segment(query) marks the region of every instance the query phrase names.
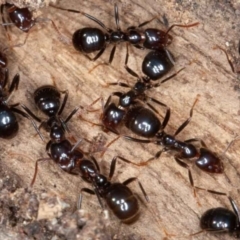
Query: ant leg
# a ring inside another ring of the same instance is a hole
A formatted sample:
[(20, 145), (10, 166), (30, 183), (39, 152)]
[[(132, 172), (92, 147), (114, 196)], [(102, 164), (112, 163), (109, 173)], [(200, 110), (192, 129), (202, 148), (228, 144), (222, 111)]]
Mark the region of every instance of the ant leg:
[(82, 201), (83, 198), (82, 193), (83, 192), (93, 195), (95, 195), (95, 192), (92, 190), (88, 188), (82, 188), (80, 192), (79, 199), (77, 203), (77, 209), (81, 209)]
[(35, 170), (33, 178), (31, 182), (30, 187), (32, 187), (36, 179), (37, 174), (38, 170), (38, 164), (39, 162), (51, 160), (51, 158), (41, 158), (43, 159), (38, 159), (35, 164)]
[(134, 181), (136, 181), (137, 179), (138, 183), (138, 184), (142, 192), (142, 194), (143, 194), (146, 201), (149, 202), (149, 198), (146, 192), (141, 183), (138, 179), (137, 177), (132, 177), (134, 178), (130, 178), (124, 181), (122, 184), (126, 186)]
[(10, 86), (8, 91), (10, 95), (15, 89), (16, 91), (18, 88), (19, 83), (20, 79), (20, 78), (19, 74), (16, 74), (13, 79)]
[(114, 5), (115, 18), (116, 26), (117, 26), (117, 30), (120, 31), (121, 29), (119, 24), (119, 20), (118, 7), (116, 3)]
[(186, 143), (199, 142), (201, 145), (202, 146), (206, 148), (207, 148), (207, 146), (203, 140), (199, 138), (194, 138), (190, 139), (183, 141)]
[(183, 70), (186, 69), (184, 68), (186, 67), (182, 68), (175, 73), (164, 79), (158, 83), (151, 85), (150, 85), (147, 87), (148, 89), (155, 88), (159, 87), (161, 84), (173, 78), (177, 75)]
[(9, 41), (11, 42), (11, 37), (8, 31), (8, 26), (7, 28), (8, 23), (7, 25), (4, 15), (4, 10), (5, 4), (1, 4), (1, 9), (2, 23), (4, 24), (2, 24), (4, 27)]
[(233, 63), (230, 58), (226, 50), (221, 47), (217, 45), (216, 46), (215, 48), (217, 48), (221, 50), (225, 53), (227, 60), (230, 66), (233, 73), (235, 73), (235, 72), (234, 68)]
[(110, 65), (112, 63), (115, 53), (116, 49), (116, 45), (114, 45), (111, 51), (108, 64)]
[(65, 107), (66, 103), (67, 102), (69, 93), (68, 90), (64, 90), (66, 91), (60, 91), (63, 95), (64, 93), (64, 98), (62, 102), (62, 104), (58, 112), (58, 115), (62, 115), (61, 114)]
[(184, 162), (181, 160), (176, 156), (174, 158), (177, 163), (182, 167), (187, 169), (188, 171), (188, 175), (190, 183), (193, 188), (194, 193), (194, 197), (196, 197), (196, 193), (193, 179), (191, 171), (189, 165)]
[(127, 63), (128, 64), (129, 55), (128, 44), (126, 46), (126, 52), (125, 65), (125, 69), (126, 69), (128, 73), (137, 78), (140, 79), (139, 75), (135, 72), (129, 67), (128, 67)]
[(42, 120), (35, 115), (30, 109), (23, 104), (20, 104), (20, 105), (27, 113), (28, 114), (38, 122), (42, 124)]
[(199, 25), (199, 22), (194, 22), (196, 23), (188, 24), (188, 25), (174, 24), (169, 27), (165, 34), (166, 35), (175, 27), (187, 28), (192, 27)]
[(15, 108), (16, 107), (11, 107), (11, 110), (16, 113), (17, 113), (31, 121), (32, 124), (38, 134), (42, 140), (43, 142), (44, 140), (44, 139), (38, 128), (35, 123), (29, 115), (19, 109)]
[(94, 163), (98, 171), (100, 172), (100, 168), (98, 163), (95, 157), (91, 156), (91, 159)]
[(6, 67), (4, 74), (4, 78), (2, 88), (4, 89), (8, 81), (9, 77), (9, 73), (7, 68)]
[(88, 14), (77, 10), (71, 9), (67, 9), (60, 7), (50, 4), (48, 5), (51, 6), (51, 7), (65, 11), (71, 12), (74, 13), (78, 13), (83, 15), (93, 21), (99, 25), (105, 30), (109, 33), (113, 31), (112, 30), (106, 27), (105, 24), (104, 25), (101, 21), (94, 17)]
[(192, 119), (194, 106), (195, 106), (198, 100), (199, 96), (198, 94), (192, 106), (190, 111), (189, 118), (183, 122), (180, 126), (176, 131), (173, 136), (175, 137), (189, 124), (191, 120)]
[(234, 142), (240, 139), (240, 136), (237, 136), (232, 140), (231, 141), (223, 152), (222, 154), (226, 154), (226, 153), (230, 147), (231, 147)]

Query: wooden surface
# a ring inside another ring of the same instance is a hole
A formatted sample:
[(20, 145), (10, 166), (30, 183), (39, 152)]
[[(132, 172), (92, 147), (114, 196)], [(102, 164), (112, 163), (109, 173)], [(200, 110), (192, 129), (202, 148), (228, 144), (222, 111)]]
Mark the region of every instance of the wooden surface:
[[(167, 19), (169, 25), (176, 23), (186, 24), (200, 21), (200, 26), (189, 29), (175, 29), (172, 33), (174, 40), (169, 48), (176, 57), (175, 71), (186, 65), (186, 69), (175, 78), (155, 90), (151, 90), (148, 94), (167, 104), (172, 110), (171, 119), (166, 131), (173, 134), (176, 129), (189, 115), (189, 111), (197, 95), (200, 94), (191, 123), (179, 136), (181, 140), (197, 137), (202, 138), (212, 150), (221, 154), (229, 143), (239, 131), (240, 121), (239, 82), (237, 75), (232, 72), (224, 54), (219, 50), (213, 50), (216, 44), (228, 50), (232, 57), (237, 70), (238, 64), (237, 45), (240, 38), (239, 31), (240, 4), (236, 1), (169, 1), (148, 0), (150, 1), (118, 1), (121, 28), (125, 29), (131, 25), (136, 25), (155, 16)], [(38, 87), (44, 84), (53, 84), (53, 79), (60, 90), (69, 89), (69, 100), (63, 114), (65, 117), (77, 105), (87, 106), (100, 96), (106, 99), (112, 91), (120, 91), (119, 87), (102, 88), (106, 82), (125, 81), (132, 83), (136, 80), (124, 70), (125, 44), (117, 47), (116, 55), (111, 67), (100, 66), (89, 75), (89, 71), (98, 63), (108, 60), (111, 46), (97, 62), (90, 62), (81, 54), (75, 51), (71, 44), (71, 35), (76, 29), (88, 26), (97, 26), (93, 22), (77, 14), (63, 12), (52, 9), (42, 9), (41, 17), (51, 18), (65, 37), (61, 40), (50, 24), (38, 24), (29, 36), (27, 43), (22, 47), (8, 51), (10, 75), (12, 78), (18, 71), (21, 77), (19, 89), (11, 99), (11, 103), (20, 102), (36, 111), (31, 94)], [(230, 208), (227, 198), (212, 195), (205, 192), (198, 192), (199, 206), (193, 195), (188, 178), (187, 171), (176, 164), (172, 154), (163, 154), (160, 160), (155, 161), (145, 167), (139, 168), (119, 162), (114, 180), (123, 181), (130, 177), (137, 176), (142, 183), (150, 199), (150, 203), (145, 208), (142, 204), (142, 215), (136, 223), (130, 226), (122, 225), (119, 231), (119, 222), (110, 212), (112, 236), (118, 233), (119, 239), (165, 239), (164, 229), (170, 234), (176, 235), (175, 239), (188, 239), (187, 235), (200, 231), (199, 218), (207, 209), (220, 206)], [(21, 187), (27, 187), (31, 183), (36, 159), (46, 156), (44, 143), (40, 140), (27, 120), (19, 118), (20, 128), (18, 136), (11, 140), (1, 140), (1, 164), (4, 170), (18, 175), (21, 179)], [(230, 193), (240, 206), (239, 192), (240, 156), (240, 141), (234, 143), (223, 159), (225, 167), (225, 173), (221, 175), (209, 175), (199, 170), (193, 165), (192, 171), (195, 184), (202, 187)], [(39, 173), (34, 187), (36, 191), (44, 189), (57, 194), (68, 201), (74, 209), (80, 188), (89, 186), (78, 178), (64, 173), (52, 163), (42, 163), (39, 168)], [(160, 148), (156, 146), (140, 144), (120, 139), (109, 148), (102, 160), (96, 153), (104, 173), (108, 173), (111, 158), (117, 154), (136, 162), (144, 161), (155, 154)], [(87, 1), (65, 0), (58, 3), (62, 7), (79, 9), (101, 19), (109, 28), (116, 28), (113, 16), (113, 1)], [(116, 136), (103, 133), (99, 127), (94, 127), (75, 116), (68, 126), (75, 138), (85, 137), (91, 139), (101, 133), (110, 141)], [(141, 61), (147, 52), (130, 48), (130, 66), (141, 76)], [(95, 196), (86, 196), (82, 206), (94, 216), (100, 208)], [(14, 43), (22, 42), (26, 35), (13, 27), (11, 33)], [(192, 237), (192, 239), (226, 239), (227, 236), (212, 235), (203, 233)], [(99, 122), (100, 112), (85, 113), (84, 117), (94, 122)], [(5, 34), (1, 28), (0, 42), (2, 46), (7, 46)], [(165, 29), (164, 24), (154, 21), (148, 26)], [(135, 182), (130, 188), (136, 193), (141, 194)], [(88, 144), (83, 144), (83, 149), (88, 150)], [(46, 142), (49, 136), (44, 132)], [(95, 105), (101, 108), (100, 102)]]

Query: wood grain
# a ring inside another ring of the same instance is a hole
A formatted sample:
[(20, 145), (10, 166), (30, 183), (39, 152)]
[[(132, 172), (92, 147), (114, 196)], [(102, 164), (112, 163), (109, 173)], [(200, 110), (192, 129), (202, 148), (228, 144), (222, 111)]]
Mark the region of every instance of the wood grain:
[[(189, 115), (190, 109), (197, 95), (200, 94), (191, 123), (179, 136), (181, 140), (197, 137), (203, 139), (212, 150), (221, 154), (229, 143), (240, 130), (239, 78), (231, 70), (224, 53), (213, 48), (217, 45), (227, 49), (233, 60), (236, 69), (240, 67), (237, 52), (240, 24), (240, 5), (238, 1), (184, 1), (135, 0), (118, 2), (121, 28), (125, 29), (131, 25), (136, 25), (155, 16), (167, 19), (169, 26), (173, 23), (189, 24), (198, 21), (200, 26), (188, 29), (175, 29), (172, 33), (174, 40), (169, 48), (176, 57), (175, 70), (186, 67), (177, 77), (158, 88), (148, 93), (166, 104), (172, 109), (171, 119), (166, 131), (172, 134)], [(71, 35), (76, 29), (88, 26), (95, 26), (94, 23), (80, 15), (50, 8), (41, 10), (41, 17), (51, 18), (65, 37), (62, 40), (49, 23), (38, 24), (29, 36), (27, 43), (22, 47), (10, 49), (8, 53), (10, 74), (12, 78), (18, 71), (21, 77), (19, 89), (11, 99), (11, 103), (20, 102), (35, 110), (31, 94), (40, 85), (55, 83), (60, 90), (68, 89), (70, 94), (63, 116), (67, 116), (74, 107), (80, 105), (87, 106), (100, 96), (106, 99), (110, 93), (119, 89), (119, 87), (102, 88), (106, 82), (125, 81), (132, 83), (136, 80), (124, 70), (125, 44), (118, 46), (112, 66), (100, 66), (90, 74), (89, 71), (99, 62), (107, 62), (111, 47), (110, 46), (97, 62), (90, 62), (81, 54), (75, 51), (71, 44)], [(207, 209), (220, 206), (230, 208), (227, 198), (212, 195), (205, 192), (198, 192), (199, 206), (193, 195), (186, 170), (177, 165), (172, 154), (163, 154), (159, 160), (154, 161), (146, 167), (139, 168), (118, 162), (115, 180), (123, 181), (129, 177), (137, 176), (142, 183), (150, 199), (150, 203), (146, 207), (142, 206), (142, 215), (136, 223), (129, 226), (121, 225), (119, 232), (119, 239), (165, 239), (164, 229), (170, 234), (176, 235), (175, 239), (187, 239), (189, 234), (200, 231), (199, 218)], [(38, 138), (29, 122), (19, 117), (20, 129), (18, 136), (11, 140), (1, 140), (1, 164), (5, 170), (17, 174), (21, 179), (21, 187), (27, 187), (31, 183), (36, 159), (46, 156), (45, 144)], [(209, 175), (200, 171), (193, 165), (192, 171), (196, 186), (227, 192), (240, 204), (239, 194), (240, 154), (240, 142), (235, 142), (223, 158), (225, 173), (221, 175)], [(80, 179), (64, 173), (52, 163), (42, 163), (39, 168), (39, 173), (34, 187), (36, 191), (44, 189), (57, 194), (68, 201), (74, 209), (80, 188), (89, 186)], [(109, 148), (102, 160), (96, 153), (104, 173), (108, 173), (110, 162), (113, 156), (120, 155), (136, 162), (144, 161), (155, 154), (160, 148), (156, 146), (140, 144), (120, 139)], [(114, 28), (113, 1), (94, 0), (82, 1), (72, 0), (68, 1), (62, 0), (57, 3), (62, 7), (79, 9), (101, 19), (109, 28)], [(107, 137), (108, 142), (115, 137), (111, 134), (102, 133), (101, 129), (74, 117), (68, 126), (75, 138), (85, 137), (91, 139), (101, 133)], [(141, 61), (147, 52), (131, 48), (130, 53), (130, 66), (141, 76)], [(83, 207), (94, 215), (100, 207), (95, 197), (85, 196)], [(13, 27), (11, 33), (13, 44), (24, 41), (25, 34)], [(194, 239), (226, 239), (225, 235), (220, 236), (202, 233), (191, 238)], [(119, 230), (119, 221), (109, 213), (112, 220), (111, 231), (114, 236)], [(94, 122), (99, 122), (100, 112), (93, 113), (85, 113), (84, 117)], [(8, 46), (2, 27), (0, 37), (1, 45)], [(153, 21), (150, 27), (167, 28), (161, 22)], [(132, 184), (131, 189), (141, 196), (137, 184)], [(89, 145), (83, 144), (83, 149), (88, 150)], [(100, 102), (95, 105), (101, 109)], [(44, 133), (46, 141), (49, 137)]]

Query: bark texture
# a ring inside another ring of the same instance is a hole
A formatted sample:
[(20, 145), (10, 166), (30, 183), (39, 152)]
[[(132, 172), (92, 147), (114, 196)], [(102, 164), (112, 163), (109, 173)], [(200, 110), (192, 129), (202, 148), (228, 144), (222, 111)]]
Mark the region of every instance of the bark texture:
[[(214, 48), (219, 45), (228, 51), (234, 64), (235, 70), (239, 71), (239, 55), (238, 51), (240, 22), (240, 4), (237, 0), (227, 1), (180, 1), (140, 0), (126, 1), (118, 1), (121, 28), (125, 30), (128, 26), (137, 25), (155, 16), (162, 20), (150, 22), (149, 27), (165, 29), (173, 23), (187, 24), (199, 21), (199, 26), (187, 29), (175, 28), (171, 33), (174, 38), (173, 43), (169, 48), (176, 58), (175, 70), (186, 67), (177, 77), (165, 83), (157, 89), (149, 91), (149, 95), (167, 104), (172, 110), (170, 122), (165, 131), (173, 134), (178, 127), (189, 115), (190, 109), (197, 95), (200, 95), (190, 125), (177, 137), (183, 140), (197, 137), (203, 139), (211, 150), (221, 154), (233, 138), (240, 133), (239, 77), (231, 71), (224, 52)], [(11, 48), (6, 52), (9, 61), (10, 79), (18, 72), (22, 78), (18, 90), (11, 99), (10, 103), (21, 102), (36, 112), (32, 96), (35, 89), (44, 84), (55, 84), (61, 90), (69, 89), (69, 100), (63, 113), (65, 117), (77, 105), (87, 106), (101, 96), (105, 99), (114, 91), (121, 91), (121, 87), (103, 87), (107, 82), (126, 81), (131, 85), (137, 80), (124, 70), (125, 44), (119, 45), (111, 66), (100, 66), (90, 73), (88, 72), (98, 63), (107, 62), (111, 48), (110, 46), (97, 62), (91, 62), (75, 50), (71, 44), (71, 35), (76, 29), (98, 25), (79, 14), (68, 13), (52, 8), (41, 8), (36, 12), (40, 17), (52, 19), (64, 37), (60, 38), (50, 22), (38, 23), (30, 33), (26, 44), (21, 47)], [(132, 225), (120, 225), (118, 220), (109, 212), (109, 219), (102, 216), (99, 204), (95, 196), (84, 196), (83, 209), (96, 221), (85, 221), (91, 229), (95, 229), (97, 224), (103, 225), (100, 239), (108, 239), (115, 236), (119, 239), (206, 239), (226, 239), (227, 235), (208, 234), (204, 233), (188, 238), (189, 234), (200, 231), (199, 218), (207, 209), (218, 207), (231, 208), (227, 198), (200, 191), (195, 199), (188, 178), (187, 170), (179, 166), (174, 160), (173, 153), (164, 153), (159, 160), (151, 162), (148, 166), (139, 168), (118, 161), (114, 180), (122, 182), (128, 178), (137, 176), (142, 183), (150, 199), (150, 203), (141, 205), (142, 213), (139, 220)], [(48, 134), (44, 132), (45, 144), (41, 141), (28, 121), (19, 116), (20, 132), (13, 140), (1, 140), (1, 149), (0, 160), (2, 184), (1, 199), (12, 199), (12, 203), (20, 208), (21, 204), (15, 202), (15, 191), (22, 191), (19, 198), (28, 201), (31, 197), (25, 188), (29, 187), (33, 175), (36, 160), (47, 156), (45, 146), (48, 140)], [(51, 162), (40, 163), (35, 185), (30, 192), (36, 195), (38, 200), (45, 199), (42, 194), (46, 192), (46, 197), (54, 200), (52, 204), (60, 204), (55, 219), (68, 219), (70, 213), (75, 210), (76, 202), (81, 187), (91, 187), (79, 178), (66, 174)], [(236, 141), (222, 158), (225, 166), (225, 173), (220, 175), (209, 175), (197, 169), (194, 162), (190, 163), (195, 185), (205, 188), (230, 193), (239, 206), (240, 142)], [(153, 156), (160, 148), (152, 144), (141, 144), (119, 139), (106, 152), (102, 159), (99, 153), (95, 153), (104, 173), (108, 174), (111, 159), (117, 154), (136, 162), (144, 161)], [(93, 1), (62, 0), (56, 3), (61, 7), (81, 10), (94, 16), (102, 21), (110, 28), (116, 28), (113, 11), (114, 1), (97, 0)], [(74, 138), (83, 138), (94, 139), (100, 133), (109, 142), (116, 137), (111, 134), (103, 133), (100, 128), (83, 121), (76, 115), (68, 124)], [(77, 233), (82, 234), (80, 239), (87, 239), (87, 235), (80, 231), (70, 237), (59, 230), (61, 225), (63, 229), (72, 229), (63, 220), (57, 223), (49, 230), (53, 218), (51, 214), (44, 223), (38, 222), (35, 204), (27, 223), (36, 221), (40, 229), (48, 229), (54, 236), (54, 230), (59, 239), (77, 239)], [(26, 34), (12, 26), (10, 33), (12, 40), (8, 42), (3, 26), (0, 35), (1, 49), (23, 42)], [(15, 224), (6, 224), (1, 227), (4, 236), (13, 236), (14, 240), (22, 234), (24, 224), (22, 220), (27, 218), (19, 214), (20, 220), (15, 220)], [(143, 51), (130, 47), (129, 66), (141, 76), (141, 61), (148, 51)], [(84, 117), (95, 123), (100, 121), (101, 111), (91, 113), (81, 112)], [(28, 229), (24, 229), (26, 238), (43, 239)], [(129, 187), (141, 197), (141, 192), (136, 182)], [(82, 213), (76, 212), (73, 224), (77, 230), (76, 219), (82, 219)], [(87, 152), (91, 146), (86, 143), (80, 146)], [(61, 204), (56, 199), (60, 199), (69, 205)], [(101, 103), (97, 102), (95, 108), (101, 108)], [(3, 216), (13, 216), (8, 212)], [(9, 205), (2, 204), (5, 210)]]

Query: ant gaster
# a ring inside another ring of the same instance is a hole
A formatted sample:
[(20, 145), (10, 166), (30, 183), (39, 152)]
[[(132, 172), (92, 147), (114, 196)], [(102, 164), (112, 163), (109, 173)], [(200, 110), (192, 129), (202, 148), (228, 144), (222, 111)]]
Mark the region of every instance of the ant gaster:
[[(126, 42), (132, 45), (137, 48), (142, 49), (146, 49), (159, 50), (169, 45), (172, 41), (172, 36), (169, 35), (169, 32), (175, 27), (181, 27), (186, 28), (195, 26), (199, 24), (198, 22), (192, 24), (186, 25), (173, 24), (167, 31), (163, 31), (158, 29), (153, 28), (149, 28), (144, 30), (139, 29), (157, 18), (155, 17), (148, 21), (143, 22), (136, 27), (134, 26), (128, 27), (126, 31), (122, 31), (119, 24), (119, 19), (117, 3), (114, 6), (115, 20), (117, 28), (113, 30), (107, 27), (98, 19), (86, 13), (72, 9), (65, 9), (57, 6), (51, 5), (53, 7), (65, 11), (82, 14), (102, 27), (103, 31), (101, 29), (88, 27), (77, 30), (73, 35), (72, 40), (75, 49), (81, 52), (90, 60), (95, 61), (102, 55), (106, 48), (110, 44), (114, 45), (111, 51), (109, 59), (109, 65), (112, 61), (116, 50), (116, 45), (122, 42)], [(90, 58), (87, 54), (95, 52), (95, 51), (99, 51), (94, 58)]]
[(17, 108), (18, 104), (20, 103), (9, 105), (8, 102), (12, 93), (16, 90), (18, 89), (20, 78), (19, 74), (16, 74), (13, 79), (8, 89), (7, 88), (7, 83), (9, 79), (9, 74), (7, 66), (7, 58), (3, 52), (0, 52), (0, 138), (10, 139), (14, 137), (17, 134), (19, 127), (17, 120), (17, 119), (14, 113), (16, 113), (28, 119), (32, 122), (32, 124), (38, 133), (37, 127), (32, 119), (24, 112)]

